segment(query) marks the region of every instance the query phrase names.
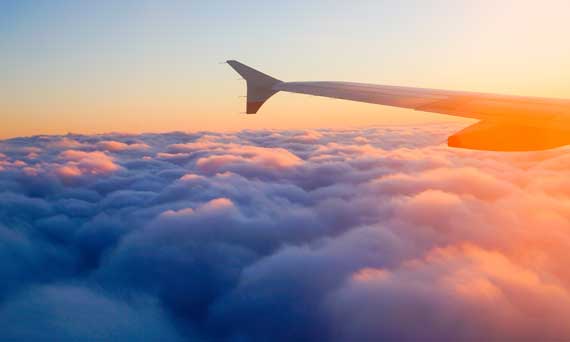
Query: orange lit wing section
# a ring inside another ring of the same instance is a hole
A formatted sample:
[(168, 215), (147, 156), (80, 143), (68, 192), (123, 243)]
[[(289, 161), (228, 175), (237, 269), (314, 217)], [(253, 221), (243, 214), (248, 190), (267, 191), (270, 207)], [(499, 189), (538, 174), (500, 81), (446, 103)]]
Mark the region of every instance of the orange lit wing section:
[(533, 151), (550, 149), (563, 146), (570, 143), (570, 137), (568, 133), (554, 128), (544, 128), (527, 126), (510, 123), (487, 121), (482, 121), (464, 129), (448, 138), (448, 146), (453, 147), (492, 151), (506, 151), (510, 152), (519, 151)]

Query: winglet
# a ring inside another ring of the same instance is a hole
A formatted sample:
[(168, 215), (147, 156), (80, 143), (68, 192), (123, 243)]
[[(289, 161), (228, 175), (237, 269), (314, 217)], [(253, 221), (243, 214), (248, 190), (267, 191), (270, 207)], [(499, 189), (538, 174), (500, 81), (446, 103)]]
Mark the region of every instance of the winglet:
[(239, 74), (247, 81), (247, 103), (246, 114), (256, 114), (265, 101), (279, 91), (272, 88), (277, 84), (282, 83), (281, 81), (234, 60), (228, 60), (227, 63)]

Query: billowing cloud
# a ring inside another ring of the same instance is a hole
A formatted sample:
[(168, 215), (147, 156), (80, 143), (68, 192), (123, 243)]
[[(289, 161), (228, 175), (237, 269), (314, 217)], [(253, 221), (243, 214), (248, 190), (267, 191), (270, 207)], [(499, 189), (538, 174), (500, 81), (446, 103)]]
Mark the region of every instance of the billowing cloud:
[(117, 152), (131, 150), (145, 150), (149, 148), (149, 146), (143, 143), (126, 143), (118, 141), (108, 140), (105, 141), (101, 141), (96, 145), (103, 150), (113, 152)]
[(22, 293), (3, 304), (0, 308), (0, 318), (2, 322), (2, 339), (7, 341), (16, 340), (38, 341), (43, 340), (72, 341), (155, 341), (163, 340), (174, 341), (184, 341), (181, 335), (176, 331), (159, 306), (150, 299), (138, 298), (136, 302), (128, 304), (119, 300), (109, 298), (95, 290), (79, 286), (57, 286), (53, 285), (38, 287)]
[(249, 341), (330, 340), (334, 341), (397, 340), (570, 340), (570, 274), (566, 266), (570, 260), (570, 184), (567, 173), (570, 162), (569, 148), (542, 152), (509, 154), (451, 149), (441, 143), (457, 126), (439, 125), (418, 127), (385, 127), (354, 130), (246, 131), (234, 133), (191, 133), (42, 136), (0, 141), (0, 280), (0, 340), (194, 340)]
[(66, 150), (59, 155), (59, 158), (66, 162), (57, 169), (57, 173), (63, 177), (75, 177), (83, 175), (102, 175), (111, 173), (118, 170), (119, 166), (115, 164), (112, 158), (103, 152), (97, 151), (91, 152), (87, 152), (75, 150)]

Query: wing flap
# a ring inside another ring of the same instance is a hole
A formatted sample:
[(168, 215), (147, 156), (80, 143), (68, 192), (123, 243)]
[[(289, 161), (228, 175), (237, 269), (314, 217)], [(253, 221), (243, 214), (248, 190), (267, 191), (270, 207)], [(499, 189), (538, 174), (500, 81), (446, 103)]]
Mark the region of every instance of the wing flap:
[(548, 128), (541, 128), (517, 125), (505, 122), (482, 121), (464, 129), (448, 138), (448, 146), (462, 148), (479, 150), (512, 152), (519, 151), (544, 150), (559, 147), (570, 144), (570, 135), (566, 132), (559, 130)]

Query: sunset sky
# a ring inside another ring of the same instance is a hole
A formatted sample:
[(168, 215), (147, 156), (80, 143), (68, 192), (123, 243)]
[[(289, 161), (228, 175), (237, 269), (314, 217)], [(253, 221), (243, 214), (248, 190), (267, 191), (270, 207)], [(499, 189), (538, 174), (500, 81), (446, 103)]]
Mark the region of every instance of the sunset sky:
[(244, 109), (245, 86), (227, 65), (217, 63), (229, 59), (237, 59), (283, 80), (337, 80), (566, 98), (570, 98), (570, 47), (568, 43), (570, 3), (566, 0), (442, 1), (280, 1), (45, 1), (9, 0), (0, 2), (0, 99), (1, 117), (0, 138), (41, 134), (124, 132), (191, 131), (203, 130), (232, 131), (247, 128), (291, 128), (354, 127), (372, 125), (434, 122), (458, 120), (444, 116), (342, 101), (287, 94), (280, 94), (271, 99), (257, 116), (240, 116)]
[[(247, 342), (332, 341), (570, 341), (570, 189), (569, 102), (423, 93), (382, 95), (371, 99), (478, 118), (479, 122), (437, 114), (288, 93), (274, 95), (256, 115), (244, 115), (246, 85), (224, 60), (238, 60), (284, 81), (347, 81), (570, 99), (570, 0), (218, 1), (116, 1), (0, 0), (0, 341), (194, 341)], [(300, 90), (308, 84), (278, 84), (286, 90)], [(231, 63), (241, 75), (252, 80), (247, 68)], [(344, 91), (355, 99), (363, 99), (362, 92)], [(263, 86), (269, 83), (254, 75), (253, 79)]]

